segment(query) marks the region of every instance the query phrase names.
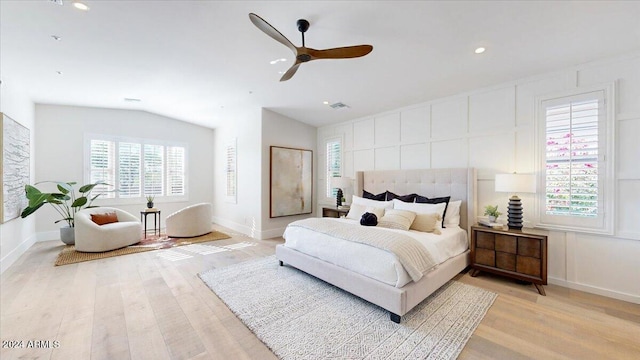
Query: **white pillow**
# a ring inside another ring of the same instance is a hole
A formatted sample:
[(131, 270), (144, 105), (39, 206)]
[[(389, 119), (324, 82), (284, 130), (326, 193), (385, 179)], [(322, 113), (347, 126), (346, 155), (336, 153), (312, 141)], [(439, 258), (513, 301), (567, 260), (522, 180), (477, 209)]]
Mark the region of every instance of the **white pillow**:
[[(415, 213), (419, 216), (422, 214), (430, 214), (434, 213), (438, 214), (442, 217), (444, 214), (447, 203), (439, 203), (435, 204), (423, 203), (409, 203), (403, 202), (397, 199), (394, 199), (393, 202), (394, 209), (411, 211)], [(442, 222), (439, 223), (437, 228), (442, 228)]]
[(378, 226), (392, 229), (409, 230), (413, 222), (416, 217), (416, 213), (411, 211), (403, 210), (390, 209), (386, 210), (384, 216), (378, 220)]
[(429, 214), (418, 214), (414, 220), (410, 228), (421, 232), (426, 232), (433, 233), (437, 235), (441, 235), (441, 231), (439, 229), (442, 223), (442, 218), (440, 214), (436, 213), (431, 213)]
[(353, 195), (352, 198), (352, 205), (355, 204), (359, 205), (377, 207), (375, 208), (392, 209), (393, 207), (393, 202), (391, 201), (379, 201), (368, 199), (367, 199)]
[(446, 210), (446, 213), (444, 217), (444, 223), (445, 227), (448, 226), (459, 226), (460, 220), (460, 215), (461, 199), (456, 201), (450, 201)]
[(363, 214), (367, 212), (375, 214), (379, 221), (384, 215), (386, 209), (378, 207), (367, 206), (356, 204), (352, 204), (346, 218), (360, 221)]

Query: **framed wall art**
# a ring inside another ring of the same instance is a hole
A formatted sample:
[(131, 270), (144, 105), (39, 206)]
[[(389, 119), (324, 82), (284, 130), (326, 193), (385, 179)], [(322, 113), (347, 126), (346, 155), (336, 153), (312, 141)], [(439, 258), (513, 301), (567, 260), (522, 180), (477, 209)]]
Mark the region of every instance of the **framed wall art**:
[(9, 117), (5, 113), (0, 113), (0, 120), (2, 132), (0, 139), (0, 146), (2, 149), (2, 156), (0, 164), (0, 168), (2, 175), (2, 181), (0, 184), (0, 191), (2, 207), (0, 209), (0, 219), (3, 223), (18, 217), (23, 209), (27, 204), (27, 202), (24, 192), (25, 185), (30, 184), (30, 130)]
[(312, 150), (270, 146), (270, 217), (272, 218), (312, 213), (313, 177), (313, 154)]

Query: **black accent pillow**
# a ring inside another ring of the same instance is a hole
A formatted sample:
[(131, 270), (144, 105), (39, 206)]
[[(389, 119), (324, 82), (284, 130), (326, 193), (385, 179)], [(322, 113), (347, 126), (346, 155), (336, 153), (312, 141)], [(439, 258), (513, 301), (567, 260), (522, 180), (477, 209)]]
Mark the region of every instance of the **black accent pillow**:
[(402, 195), (398, 195), (392, 192), (388, 191), (386, 191), (387, 197), (386, 196), (387, 201), (389, 201), (393, 199), (397, 199), (404, 202), (413, 203), (418, 195), (416, 194)]
[(362, 216), (360, 222), (361, 225), (366, 226), (376, 226), (378, 222), (377, 220), (377, 216), (373, 213), (365, 212)]
[(419, 195), (416, 195), (415, 202), (418, 203), (427, 203), (431, 204), (446, 203), (445, 207), (444, 212), (442, 215), (442, 227), (445, 228), (444, 224), (445, 224), (444, 220), (447, 208), (450, 200), (450, 196), (443, 197), (433, 198), (424, 197)]
[(363, 190), (363, 196), (361, 197), (368, 199), (379, 201), (385, 201), (386, 199), (386, 192), (375, 195), (366, 191), (367, 190)]

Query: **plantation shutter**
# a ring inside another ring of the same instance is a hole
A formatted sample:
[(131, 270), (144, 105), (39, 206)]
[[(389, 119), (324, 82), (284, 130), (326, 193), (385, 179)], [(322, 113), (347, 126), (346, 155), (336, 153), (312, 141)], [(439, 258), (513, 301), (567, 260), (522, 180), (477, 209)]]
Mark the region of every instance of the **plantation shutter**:
[(604, 91), (597, 91), (578, 95), (543, 101), (544, 131), (545, 141), (544, 156), (543, 183), (544, 209), (541, 209), (541, 222), (550, 224), (579, 226), (594, 228), (604, 228), (604, 187), (606, 171), (606, 159), (605, 155), (606, 145), (606, 118), (604, 106)]
[(237, 185), (237, 158), (236, 141), (235, 139), (226, 145), (226, 163), (225, 167), (226, 175), (226, 191), (227, 201), (235, 203), (237, 201), (236, 197)]
[(120, 142), (118, 145), (118, 171), (119, 175), (118, 184), (118, 195), (123, 198), (137, 197), (141, 197), (141, 144), (124, 142)]
[[(113, 141), (99, 140), (91, 140), (90, 145), (90, 183), (94, 183), (98, 181), (102, 181), (113, 186), (115, 183), (115, 150), (115, 144)], [(94, 195), (103, 194), (102, 197), (113, 198), (115, 193), (111, 192), (107, 192), (109, 186), (103, 185), (97, 185), (92, 192)]]
[(327, 191), (326, 196), (329, 198), (336, 198), (337, 189), (331, 186), (331, 178), (336, 177), (340, 177), (342, 174), (341, 170), (342, 160), (342, 156), (341, 139), (332, 139), (327, 141), (326, 146), (326, 187)]
[(164, 173), (164, 146), (145, 144), (144, 147), (144, 195), (155, 195), (153, 196), (163, 195)]
[(167, 191), (166, 196), (178, 195), (185, 195), (185, 147), (168, 146), (166, 149), (167, 159)]

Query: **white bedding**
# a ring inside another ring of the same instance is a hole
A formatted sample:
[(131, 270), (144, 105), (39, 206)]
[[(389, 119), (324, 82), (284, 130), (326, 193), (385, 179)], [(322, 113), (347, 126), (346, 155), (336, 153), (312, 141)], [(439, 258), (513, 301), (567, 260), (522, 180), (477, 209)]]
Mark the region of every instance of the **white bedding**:
[[(385, 283), (399, 288), (412, 281), (410, 276), (404, 269), (394, 254), (377, 248), (336, 238), (301, 227), (287, 227), (283, 236), (285, 240), (285, 246)], [(468, 249), (467, 233), (459, 227), (448, 227), (439, 235), (411, 230), (407, 231), (375, 227), (381, 231), (390, 231), (404, 233), (414, 238), (429, 250), (438, 264), (442, 263), (450, 258), (462, 253)], [(328, 221), (337, 221), (351, 223), (360, 226), (358, 221), (349, 219), (324, 218)]]

